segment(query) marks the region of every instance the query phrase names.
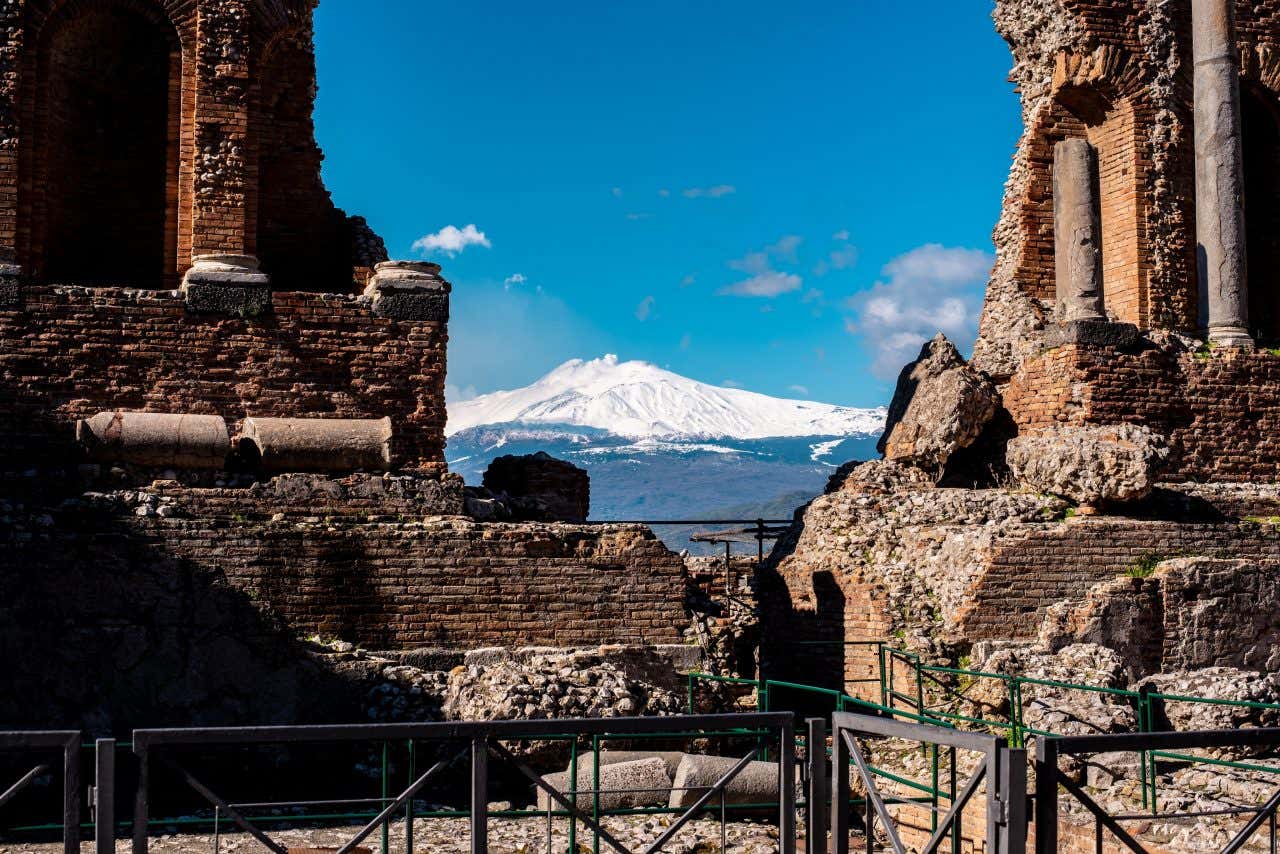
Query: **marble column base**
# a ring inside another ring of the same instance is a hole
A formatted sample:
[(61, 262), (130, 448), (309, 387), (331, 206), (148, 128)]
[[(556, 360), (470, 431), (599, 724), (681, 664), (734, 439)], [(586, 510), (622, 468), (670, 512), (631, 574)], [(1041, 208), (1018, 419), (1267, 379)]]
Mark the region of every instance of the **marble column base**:
[(251, 256), (231, 255), (200, 255), (194, 257), (192, 266), (185, 274), (181, 288), (188, 310), (197, 313), (223, 314), (251, 317), (270, 312), (272, 303), (269, 275), (259, 272), (257, 259)]
[(378, 264), (363, 294), (375, 315), (400, 321), (447, 323), (449, 318), (449, 297), (452, 285), (440, 276), (441, 266), (430, 262), (389, 261)]

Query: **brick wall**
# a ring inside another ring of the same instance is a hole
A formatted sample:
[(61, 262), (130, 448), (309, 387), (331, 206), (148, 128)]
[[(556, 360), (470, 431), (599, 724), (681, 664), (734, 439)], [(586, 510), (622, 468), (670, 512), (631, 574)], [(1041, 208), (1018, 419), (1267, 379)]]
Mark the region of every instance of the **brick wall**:
[(1275, 526), (1232, 521), (1216, 523), (1149, 520), (1102, 517), (1033, 527), (1030, 532), (999, 539), (983, 576), (954, 630), (969, 640), (1035, 638), (1045, 609), (1056, 602), (1083, 597), (1094, 584), (1116, 578), (1143, 561), (1184, 556), (1232, 557), (1272, 561), (1280, 559), (1280, 530)]
[(219, 414), (232, 421), (248, 416), (393, 418), (393, 462), (398, 467), (443, 472), (447, 327), (443, 322), (399, 322), (376, 317), (355, 297), (300, 293), (276, 293), (273, 312), (251, 320), (189, 314), (181, 297), (173, 292), (143, 292), (112, 288), (30, 287), (24, 292), (24, 311), (0, 311), (0, 431), (7, 439), (0, 460), (8, 468), (79, 460), (73, 445), (73, 420), (113, 408), (162, 412)]
[(1241, 352), (1229, 350), (1194, 353), (1179, 353), (1150, 347), (1130, 353), (1067, 344), (1027, 361), (1005, 390), (1004, 401), (1020, 430), (1032, 430), (1057, 423), (1078, 424), (1134, 423), (1147, 425), (1169, 437), (1174, 453), (1169, 470), (1171, 478), (1200, 481), (1245, 481), (1272, 482), (1280, 478), (1280, 357), (1269, 351)]

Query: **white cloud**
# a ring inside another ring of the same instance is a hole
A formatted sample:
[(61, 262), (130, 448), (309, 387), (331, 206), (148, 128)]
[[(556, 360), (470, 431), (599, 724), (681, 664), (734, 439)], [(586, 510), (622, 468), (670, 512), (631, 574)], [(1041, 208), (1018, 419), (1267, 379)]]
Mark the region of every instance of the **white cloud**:
[(719, 198), (736, 193), (736, 186), (725, 184), (721, 184), (707, 187), (700, 187), (688, 188), (682, 191), (682, 195), (686, 198), (692, 199), (701, 198)]
[(800, 289), (802, 285), (801, 277), (794, 274), (775, 271), (767, 271), (723, 288), (717, 292), (722, 295), (728, 295), (750, 297), (773, 297)]
[(850, 233), (848, 229), (843, 229), (836, 232), (832, 235), (832, 240), (843, 242), (850, 240)]
[(787, 387), (791, 392), (806, 396), (810, 394), (809, 390), (806, 386), (798, 384), (794, 384)]
[(527, 278), (522, 273), (514, 273), (506, 278), (504, 281), (504, 288), (509, 290), (511, 287), (520, 285), (527, 282)]
[(473, 224), (469, 224), (460, 229), (453, 225), (449, 225), (435, 233), (426, 235), (413, 242), (412, 250), (426, 253), (441, 252), (452, 258), (472, 245), (490, 248), (491, 243), (485, 234)]
[(682, 288), (691, 286), (695, 283), (696, 279), (695, 275), (690, 274), (683, 277), (680, 284)]
[(474, 385), (469, 385), (461, 387), (453, 384), (446, 384), (445, 393), (447, 404), (463, 402), (474, 399), (478, 396), (478, 391)]
[(761, 251), (748, 253), (745, 257), (728, 262), (728, 266), (732, 269), (749, 274), (749, 278), (719, 289), (718, 294), (751, 297), (773, 297), (800, 289), (804, 280), (798, 275), (774, 269), (774, 261), (785, 261), (794, 263), (797, 259), (796, 251), (803, 239), (794, 235), (788, 235)]
[(895, 258), (884, 267), (881, 280), (868, 290), (851, 298), (848, 304), (854, 315), (845, 321), (848, 332), (863, 337), (875, 355), (872, 370), (876, 375), (887, 378), (894, 377), (903, 365), (916, 357), (922, 344), (941, 330), (963, 350), (974, 341), (984, 285), (994, 260), (986, 251), (927, 244)]
[(611, 194), (616, 198), (621, 198), (623, 195), (623, 190), (619, 187), (612, 187)]
[(735, 380), (731, 379), (726, 379), (722, 381), (721, 386), (723, 387), (739, 389), (743, 387), (741, 383)]
[(671, 191), (667, 188), (663, 188), (658, 191), (658, 195), (663, 198), (667, 198), (671, 195)]
[(821, 289), (811, 288), (806, 291), (802, 298), (802, 302), (806, 304), (813, 303), (821, 303), (824, 301), (825, 293)]
[(856, 248), (852, 246), (847, 246), (836, 250), (830, 253), (829, 257), (830, 265), (834, 270), (843, 270), (853, 267), (856, 263), (858, 256), (858, 252)]
[(648, 295), (639, 303), (635, 311), (635, 315), (638, 321), (645, 322), (650, 316), (656, 301), (654, 295)]

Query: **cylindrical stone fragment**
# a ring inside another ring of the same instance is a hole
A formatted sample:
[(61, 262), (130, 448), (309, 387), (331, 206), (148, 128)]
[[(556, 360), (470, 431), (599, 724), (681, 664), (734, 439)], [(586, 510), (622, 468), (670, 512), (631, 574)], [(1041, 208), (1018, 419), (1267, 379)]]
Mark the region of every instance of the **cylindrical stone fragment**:
[(1091, 144), (1083, 139), (1066, 139), (1056, 144), (1054, 152), (1053, 181), (1055, 225), (1055, 264), (1058, 316), (1062, 322), (1105, 320), (1101, 242), (1101, 218), (1098, 188), (1097, 156)]
[[(673, 808), (684, 808), (692, 805), (723, 776), (735, 767), (740, 760), (726, 757), (686, 754), (678, 767), (673, 783), (669, 806)], [(778, 797), (779, 767), (774, 762), (751, 761), (726, 785), (724, 799), (727, 804), (766, 804), (776, 802)], [(719, 803), (718, 795), (714, 802)]]
[(251, 417), (244, 420), (240, 437), (241, 451), (257, 457), (262, 470), (272, 472), (322, 472), (385, 471), (391, 466), (391, 418), (377, 419), (266, 418)]
[(1201, 289), (1207, 299), (1207, 325), (1211, 341), (1227, 346), (1251, 346), (1248, 312), (1242, 130), (1234, 0), (1193, 0), (1192, 4), (1198, 265)]
[[(657, 756), (618, 763), (606, 764), (602, 761), (599, 770), (600, 808), (612, 810), (639, 807), (666, 806), (670, 795), (672, 783), (665, 760)], [(595, 767), (591, 754), (579, 756), (577, 780), (574, 791), (578, 793), (575, 804), (581, 809), (591, 809), (594, 798)], [(567, 771), (545, 775), (542, 779), (567, 798), (571, 773)], [(539, 787), (537, 794), (537, 809), (541, 812), (547, 811), (551, 798)], [(562, 809), (557, 803), (555, 809)]]
[(103, 412), (77, 423), (77, 439), (95, 461), (109, 463), (122, 462), (136, 465), (185, 469), (223, 469), (230, 448), (230, 439), (225, 421), (221, 416), (170, 414), (139, 412)]

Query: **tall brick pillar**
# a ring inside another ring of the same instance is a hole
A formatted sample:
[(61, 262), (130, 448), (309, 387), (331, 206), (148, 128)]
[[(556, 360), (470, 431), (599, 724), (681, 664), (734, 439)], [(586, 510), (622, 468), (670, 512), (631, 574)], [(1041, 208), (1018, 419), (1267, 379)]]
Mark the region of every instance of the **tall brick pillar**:
[(18, 208), (19, 166), (19, 133), (18, 118), (19, 72), (23, 34), (22, 21), (23, 3), (11, 2), (0, 2), (0, 309), (16, 305), (19, 299), (16, 245)]
[(1200, 283), (1207, 300), (1209, 340), (1225, 346), (1252, 346), (1248, 316), (1242, 127), (1234, 0), (1192, 0), (1197, 235)]
[[(258, 270), (250, 212), (256, 190), (255, 167), (250, 164), (250, 13), (248, 0), (199, 0), (197, 26), (194, 197), (192, 221), (192, 265), (183, 282), (189, 300), (207, 308), (253, 311), (261, 308), (262, 294), (269, 282)], [(198, 291), (211, 288), (203, 297)]]

